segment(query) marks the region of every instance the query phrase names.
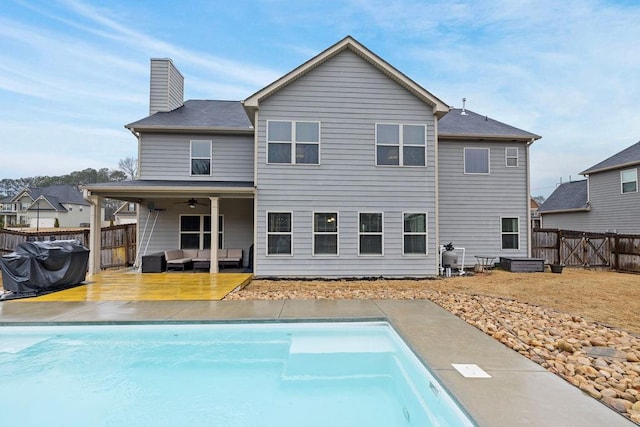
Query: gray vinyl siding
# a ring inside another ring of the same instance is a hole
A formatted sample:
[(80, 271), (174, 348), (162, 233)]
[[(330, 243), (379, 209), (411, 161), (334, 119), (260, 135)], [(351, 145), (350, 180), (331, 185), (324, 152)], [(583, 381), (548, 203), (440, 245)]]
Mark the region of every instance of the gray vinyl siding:
[[(324, 277), (355, 277), (376, 276), (395, 277), (436, 275), (435, 234), (435, 202), (434, 119), (432, 109), (355, 54), (346, 50), (261, 102), (257, 126), (258, 148), (257, 216), (256, 221), (257, 243), (255, 251), (257, 276)], [(266, 164), (266, 120), (302, 120), (321, 122), (320, 165), (294, 165)], [(375, 165), (375, 123), (425, 124), (427, 131), (427, 167), (379, 167)], [(293, 255), (266, 256), (266, 212), (292, 212), (293, 228)], [(384, 216), (384, 256), (358, 256), (358, 212), (381, 212)], [(428, 216), (428, 256), (402, 255), (402, 213), (426, 212)], [(339, 256), (313, 255), (313, 212), (338, 212)]]
[(633, 234), (640, 233), (640, 192), (621, 194), (621, 188), (620, 171), (633, 168), (625, 168), (594, 174), (589, 177), (589, 194), (591, 205), (589, 217), (591, 231), (611, 231), (615, 230), (619, 233), (626, 233)]
[(588, 231), (592, 231), (589, 223), (590, 217), (590, 212), (567, 212), (565, 213), (544, 213), (542, 216), (542, 228), (547, 228), (567, 230)]
[(617, 232), (623, 234), (640, 234), (640, 192), (622, 194), (621, 187), (620, 171), (634, 168), (627, 167), (619, 169), (589, 175), (589, 194), (591, 211), (587, 212), (573, 213), (543, 214), (543, 227), (548, 228), (556, 228), (582, 231), (603, 232)]
[(151, 59), (150, 98), (150, 113), (170, 111), (181, 106), (183, 103), (184, 81), (183, 77), (169, 59)]
[[(210, 215), (210, 208), (204, 205), (191, 209), (187, 207), (183, 200), (173, 199), (160, 199), (148, 201), (153, 203), (155, 208), (165, 210), (157, 212), (148, 210), (148, 204), (140, 204), (140, 213), (138, 225), (138, 238), (140, 255), (149, 254), (179, 248), (179, 219), (181, 214), (200, 215)], [(220, 198), (219, 203), (219, 214), (224, 216), (224, 248), (242, 248), (244, 255), (244, 265), (247, 265), (249, 249), (253, 242), (253, 199), (230, 199)]]
[[(254, 181), (254, 143), (253, 136), (247, 135), (235, 135), (195, 134), (191, 135), (177, 134), (166, 134), (144, 133), (140, 139), (140, 179), (159, 180), (219, 181)], [(209, 140), (213, 141), (212, 152), (212, 176), (191, 176), (190, 145), (190, 140)]]
[[(527, 215), (529, 199), (527, 192), (527, 153), (525, 144), (516, 142), (460, 141), (441, 140), (438, 147), (439, 161), (439, 223), (440, 244), (453, 243), (454, 247), (465, 248), (465, 265), (469, 266), (476, 263), (475, 255), (504, 256), (528, 256), (528, 239), (529, 219)], [(464, 147), (483, 148), (490, 148), (490, 171), (489, 175), (464, 174)], [(502, 217), (519, 217), (519, 250), (501, 250), (501, 221)], [(505, 167), (505, 148), (507, 147), (518, 147), (518, 167)]]

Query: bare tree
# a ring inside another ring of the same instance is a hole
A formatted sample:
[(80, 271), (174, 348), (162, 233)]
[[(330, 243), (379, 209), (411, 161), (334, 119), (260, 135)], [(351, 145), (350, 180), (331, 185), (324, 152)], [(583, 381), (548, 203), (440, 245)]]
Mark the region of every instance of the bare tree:
[(138, 165), (137, 163), (137, 159), (131, 157), (127, 157), (127, 158), (119, 160), (118, 166), (120, 170), (126, 174), (128, 179), (134, 180), (137, 176), (137, 169)]

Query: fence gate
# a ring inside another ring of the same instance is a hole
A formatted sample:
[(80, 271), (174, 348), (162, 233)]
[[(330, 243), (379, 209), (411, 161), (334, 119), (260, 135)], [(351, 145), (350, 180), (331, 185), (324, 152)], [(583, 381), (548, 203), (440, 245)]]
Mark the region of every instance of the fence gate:
[(559, 246), (560, 256), (560, 262), (567, 266), (580, 267), (611, 267), (610, 258), (611, 250), (609, 237), (605, 234), (587, 233), (568, 233), (561, 230)]

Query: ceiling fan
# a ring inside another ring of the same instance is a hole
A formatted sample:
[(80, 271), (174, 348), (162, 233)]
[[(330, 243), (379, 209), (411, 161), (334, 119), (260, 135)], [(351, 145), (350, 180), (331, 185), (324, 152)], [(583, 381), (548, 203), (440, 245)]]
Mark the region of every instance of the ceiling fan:
[(188, 201), (184, 202), (176, 202), (176, 204), (180, 204), (184, 203), (188, 205), (189, 208), (193, 209), (200, 205), (207, 206), (209, 205), (205, 203), (198, 202), (198, 200), (194, 198), (190, 198)]

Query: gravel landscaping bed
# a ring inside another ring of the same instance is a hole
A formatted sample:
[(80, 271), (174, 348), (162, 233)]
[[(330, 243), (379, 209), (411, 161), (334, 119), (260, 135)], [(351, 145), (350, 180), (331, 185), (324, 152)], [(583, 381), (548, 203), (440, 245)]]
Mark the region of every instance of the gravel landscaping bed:
[[(640, 337), (623, 329), (611, 327), (579, 315), (566, 313), (550, 308), (509, 298), (445, 290), (440, 289), (447, 280), (428, 280), (321, 281), (267, 280), (255, 280), (248, 286), (227, 296), (226, 300), (302, 299), (427, 299), (432, 301), (514, 350), (561, 377), (608, 406), (640, 424)], [(518, 276), (507, 276), (511, 280)]]

